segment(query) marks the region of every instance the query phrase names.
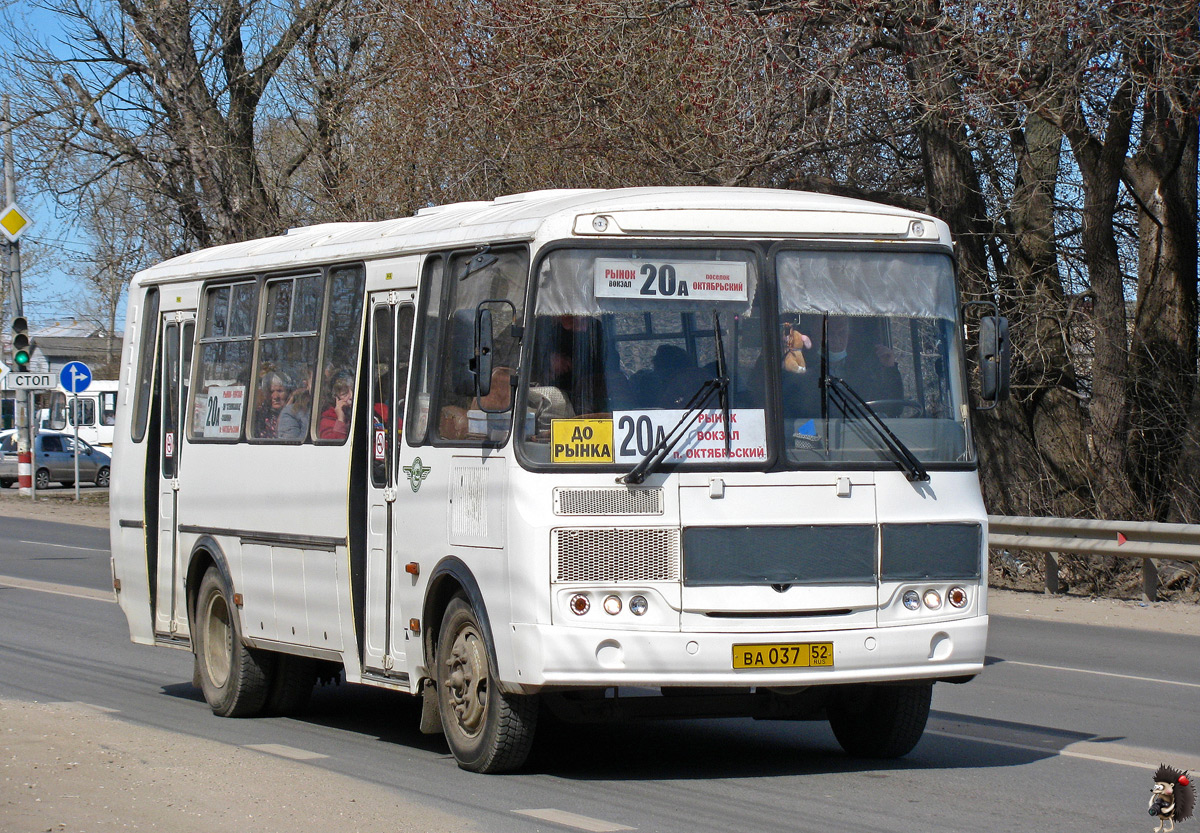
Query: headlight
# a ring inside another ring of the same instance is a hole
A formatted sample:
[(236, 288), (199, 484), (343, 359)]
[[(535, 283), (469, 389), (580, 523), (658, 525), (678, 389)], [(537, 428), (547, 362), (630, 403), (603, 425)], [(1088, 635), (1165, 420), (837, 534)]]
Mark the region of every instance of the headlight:
[(921, 603), (919, 594), (914, 590), (910, 590), (905, 592), (902, 599), (904, 605), (907, 609), (915, 611), (919, 609)]
[(603, 602), (603, 607), (606, 612), (611, 615), (616, 615), (622, 610), (622, 603), (620, 597), (616, 595), (608, 595)]
[(929, 609), (934, 610), (939, 609), (942, 603), (941, 597), (937, 591), (929, 588), (925, 593), (923, 597), (924, 603)]
[(636, 616), (642, 616), (647, 612), (648, 606), (647, 599), (641, 595), (636, 595), (630, 599), (629, 606), (630, 611)]

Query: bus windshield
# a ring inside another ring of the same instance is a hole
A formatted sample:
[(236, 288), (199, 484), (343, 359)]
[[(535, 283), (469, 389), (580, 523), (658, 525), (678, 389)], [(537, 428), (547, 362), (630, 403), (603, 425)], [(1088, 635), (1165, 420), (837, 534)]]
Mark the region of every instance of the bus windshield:
[[(780, 370), (783, 447), (791, 464), (896, 462), (906, 449), (921, 463), (951, 463), (971, 460), (967, 423), (952, 262), (948, 256), (934, 253), (800, 250), (779, 252), (775, 264), (779, 290), (780, 332), (783, 354)], [(837, 394), (837, 379), (868, 407), (865, 414)], [(882, 434), (889, 432), (901, 444), (898, 450)], [(883, 423), (881, 431), (869, 427), (875, 417)]]
[[(842, 379), (922, 464), (969, 460), (952, 263), (944, 254), (866, 251), (784, 250), (775, 257), (778, 318), (767, 319), (769, 284), (762, 279), (755, 250), (698, 246), (690, 248), (558, 248), (541, 260), (526, 359), (524, 419), (517, 422), (525, 459), (534, 464), (602, 466), (629, 471), (684, 419), (693, 424), (663, 457), (663, 466), (728, 464), (762, 468), (768, 460), (768, 436), (778, 442), (784, 465), (800, 468), (850, 464), (895, 465), (897, 450), (857, 413), (847, 413), (821, 377)], [(718, 379), (718, 352), (724, 350), (723, 396), (712, 396), (698, 415), (687, 411), (707, 381)]]

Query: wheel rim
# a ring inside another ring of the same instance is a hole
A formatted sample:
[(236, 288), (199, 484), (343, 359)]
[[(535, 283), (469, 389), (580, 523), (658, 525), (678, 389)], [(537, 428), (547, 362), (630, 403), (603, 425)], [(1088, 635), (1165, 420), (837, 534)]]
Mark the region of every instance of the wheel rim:
[(228, 681), (232, 663), (232, 630), (228, 606), (220, 593), (214, 593), (209, 599), (205, 609), (204, 644), (204, 659), (209, 678), (216, 687), (223, 687)]
[(109, 485), (109, 469), (102, 469), (97, 478), (97, 486), (106, 487)]
[(50, 482), (49, 472), (43, 469), (38, 471), (36, 477), (36, 484), (39, 489), (45, 489), (49, 488)]
[(455, 717), (455, 721), (461, 733), (468, 737), (477, 736), (483, 726), (487, 710), (489, 673), (485, 647), (480, 634), (472, 625), (467, 625), (458, 632), (445, 665), (446, 675), (443, 684), (448, 703)]

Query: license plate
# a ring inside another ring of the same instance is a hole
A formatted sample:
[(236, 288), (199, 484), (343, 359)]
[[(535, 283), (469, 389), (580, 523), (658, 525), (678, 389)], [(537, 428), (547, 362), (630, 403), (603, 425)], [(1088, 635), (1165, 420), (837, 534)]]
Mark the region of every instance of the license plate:
[(810, 667), (830, 667), (834, 666), (833, 644), (829, 642), (815, 643), (765, 644), (734, 644), (732, 651), (732, 663), (734, 669), (789, 668)]

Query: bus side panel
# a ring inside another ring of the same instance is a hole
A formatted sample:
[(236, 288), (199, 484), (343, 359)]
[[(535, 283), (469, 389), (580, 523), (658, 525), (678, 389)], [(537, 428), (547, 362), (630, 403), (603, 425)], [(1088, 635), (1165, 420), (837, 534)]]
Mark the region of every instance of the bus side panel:
[[(340, 652), (354, 643), (354, 624), (348, 608), (349, 584), (345, 542), (348, 536), (348, 489), (350, 445), (334, 446), (195, 443), (185, 440), (180, 477), (180, 522), (190, 530), (220, 535), (229, 563), (234, 592), (243, 595), (241, 618), (246, 638)], [(331, 541), (324, 547), (307, 547), (296, 538), (307, 536)]]
[[(154, 641), (147, 535), (154, 532), (145, 523), (145, 479), (136, 473), (145, 471), (150, 433), (139, 443), (134, 443), (131, 436), (133, 401), (139, 370), (135, 365), (141, 349), (141, 340), (145, 335), (142, 319), (145, 309), (145, 293), (131, 292), (123, 346), (114, 439), (110, 493), (110, 548), (115, 582), (120, 582), (117, 599), (128, 621), (132, 642), (152, 645)], [(151, 328), (149, 334), (152, 339), (156, 330)]]

